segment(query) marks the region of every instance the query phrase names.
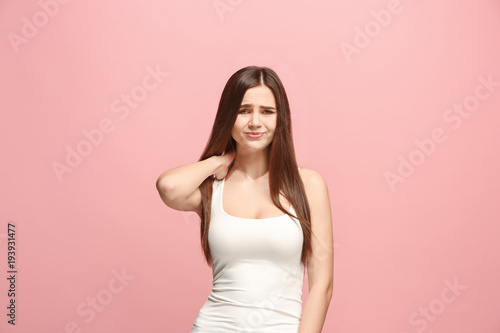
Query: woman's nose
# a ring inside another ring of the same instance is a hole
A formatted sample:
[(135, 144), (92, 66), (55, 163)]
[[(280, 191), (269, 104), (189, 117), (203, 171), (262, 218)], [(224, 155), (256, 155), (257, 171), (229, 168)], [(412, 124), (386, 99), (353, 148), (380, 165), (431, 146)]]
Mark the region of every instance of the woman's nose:
[(257, 126), (255, 125), (260, 125), (260, 116), (258, 112), (253, 112), (251, 117), (250, 120), (250, 125)]

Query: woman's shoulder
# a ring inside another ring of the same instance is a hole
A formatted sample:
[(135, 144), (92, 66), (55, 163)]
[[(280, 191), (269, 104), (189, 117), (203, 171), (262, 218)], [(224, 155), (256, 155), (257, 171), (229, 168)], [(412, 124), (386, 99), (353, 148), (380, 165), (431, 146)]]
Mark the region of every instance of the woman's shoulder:
[(303, 181), (306, 193), (309, 198), (309, 194), (314, 195), (318, 195), (318, 194), (327, 192), (327, 185), (325, 180), (321, 173), (315, 170), (300, 167), (299, 172)]
[(312, 169), (302, 168), (304, 167), (299, 167), (299, 173), (301, 177), (304, 182), (324, 182), (324, 177), (319, 172)]

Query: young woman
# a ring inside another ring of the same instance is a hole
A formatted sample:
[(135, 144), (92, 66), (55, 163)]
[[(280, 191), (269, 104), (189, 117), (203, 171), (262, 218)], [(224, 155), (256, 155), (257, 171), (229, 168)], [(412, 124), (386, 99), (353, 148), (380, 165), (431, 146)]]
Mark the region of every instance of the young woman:
[[(166, 205), (176, 210), (197, 212), (201, 219), (200, 237), (205, 257), (213, 272), (213, 288), (205, 303), (201, 308), (190, 333), (258, 332), (321, 333), (332, 295), (333, 285), (333, 239), (331, 210), (327, 185), (321, 174), (313, 170), (298, 167), (293, 144), (289, 103), (282, 82), (272, 68), (249, 66), (239, 70), (228, 80), (222, 94), (209, 140), (198, 162), (177, 167), (166, 171), (158, 177), (156, 185), (161, 198)], [(309, 288), (308, 298), (303, 308), (301, 299), (305, 267), (307, 269)]]

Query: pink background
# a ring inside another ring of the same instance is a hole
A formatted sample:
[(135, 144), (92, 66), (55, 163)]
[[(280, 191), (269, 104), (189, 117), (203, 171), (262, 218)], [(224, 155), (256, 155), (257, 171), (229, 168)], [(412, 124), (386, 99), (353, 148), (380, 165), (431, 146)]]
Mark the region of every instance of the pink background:
[[(117, 332), (188, 332), (211, 287), (211, 271), (202, 258), (197, 215), (173, 210), (162, 204), (155, 187), (156, 177), (169, 168), (197, 161), (208, 138), (222, 89), (230, 75), (245, 65), (268, 65), (280, 75), (287, 89), (293, 116), (293, 132), (299, 166), (319, 171), (328, 182), (333, 215), (335, 247), (334, 293), (323, 331), (345, 333), (500, 332), (500, 173), (500, 84), (486, 86), (481, 80), (500, 82), (500, 4), (493, 0), (467, 1), (274, 1), (72, 1), (56, 6), (55, 0), (0, 2), (1, 157), (0, 216), (0, 315), (2, 332)], [(16, 327), (7, 324), (7, 222), (16, 223), (17, 305)], [(58, 176), (52, 164), (65, 164), (69, 148), (86, 155)], [(387, 172), (401, 175), (393, 186), (386, 179)], [(132, 94), (136, 104), (127, 106), (122, 98)], [(458, 114), (452, 108), (465, 104), (469, 111)], [(155, 81), (148, 72), (162, 72)], [(216, 5), (226, 6), (226, 12), (217, 12)], [(93, 145), (84, 135), (93, 132)], [(125, 281), (115, 278), (124, 271)], [(89, 304), (96, 298), (96, 310)]]

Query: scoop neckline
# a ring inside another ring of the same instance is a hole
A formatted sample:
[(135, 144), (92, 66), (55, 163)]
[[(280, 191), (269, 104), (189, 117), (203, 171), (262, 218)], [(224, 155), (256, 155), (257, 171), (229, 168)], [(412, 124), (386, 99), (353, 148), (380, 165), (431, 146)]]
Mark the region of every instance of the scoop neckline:
[[(219, 205), (221, 210), (223, 214), (230, 218), (242, 220), (253, 221), (261, 221), (270, 220), (281, 219), (284, 217), (288, 217), (289, 215), (288, 214), (284, 214), (280, 216), (253, 219), (251, 218), (244, 218), (231, 215), (226, 212), (223, 207), (223, 195), (225, 179), (224, 177), (221, 182), (220, 200), (219, 198), (220, 203)], [(293, 208), (290, 204), (288, 211), (289, 213)]]

